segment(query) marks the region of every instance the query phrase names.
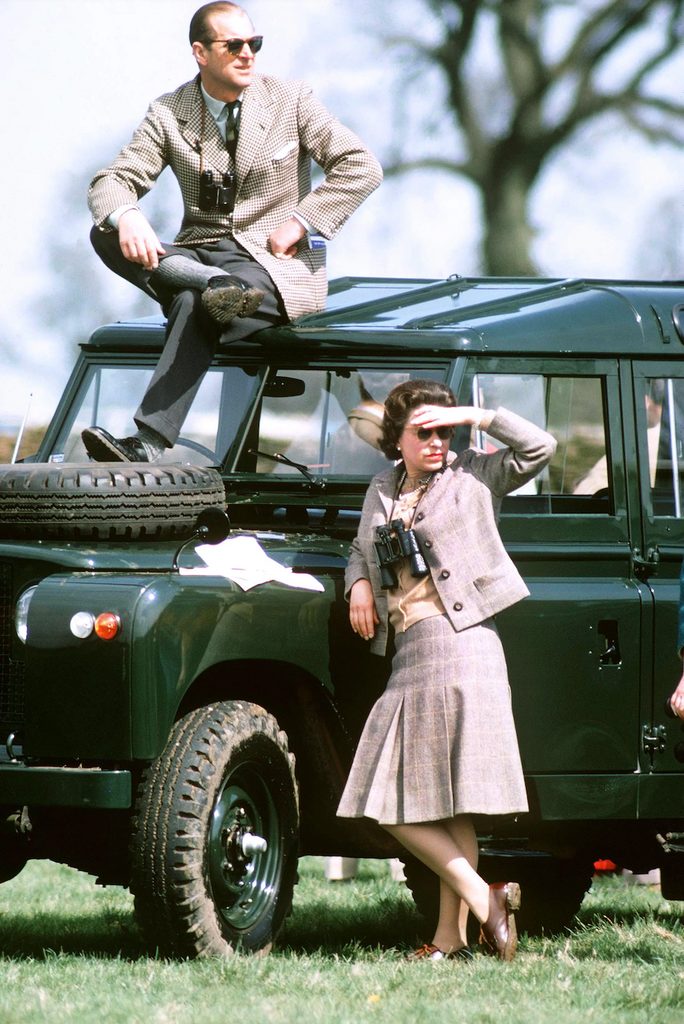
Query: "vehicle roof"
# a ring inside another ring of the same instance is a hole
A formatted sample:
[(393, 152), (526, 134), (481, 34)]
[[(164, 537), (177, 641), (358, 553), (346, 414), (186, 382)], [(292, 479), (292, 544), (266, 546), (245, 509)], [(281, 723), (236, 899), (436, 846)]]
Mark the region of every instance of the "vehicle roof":
[[(541, 352), (595, 356), (609, 354), (682, 356), (684, 343), (672, 318), (680, 305), (684, 312), (684, 282), (618, 281), (584, 279), (520, 278), (466, 278), (455, 275), (445, 280), (370, 278), (341, 278), (330, 282), (327, 309), (281, 328), (266, 330), (245, 342), (230, 346), (230, 352), (278, 349), (352, 349), (357, 353), (377, 348), (455, 353), (469, 351), (519, 353)], [(163, 345), (164, 318), (160, 315), (100, 327), (84, 348), (88, 350), (138, 351), (157, 350)]]

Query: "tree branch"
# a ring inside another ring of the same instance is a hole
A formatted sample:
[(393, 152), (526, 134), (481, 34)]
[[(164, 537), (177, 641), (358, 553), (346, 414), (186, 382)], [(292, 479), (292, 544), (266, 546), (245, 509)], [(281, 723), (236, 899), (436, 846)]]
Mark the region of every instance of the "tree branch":
[(438, 158), (427, 157), (414, 160), (398, 160), (388, 164), (383, 164), (383, 171), (385, 178), (396, 177), (401, 174), (416, 170), (440, 170), (463, 175), (473, 179), (472, 169), (468, 162), (459, 162)]
[(556, 80), (566, 74), (575, 72), (582, 69), (587, 76), (607, 53), (614, 49), (623, 38), (646, 20), (647, 14), (663, 0), (613, 0), (613, 2), (595, 12), (582, 26), (563, 57), (552, 70), (552, 76)]

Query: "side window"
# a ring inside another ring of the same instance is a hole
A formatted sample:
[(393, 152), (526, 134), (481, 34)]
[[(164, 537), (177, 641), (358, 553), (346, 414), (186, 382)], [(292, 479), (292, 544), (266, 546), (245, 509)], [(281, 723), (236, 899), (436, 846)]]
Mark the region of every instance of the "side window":
[[(548, 514), (610, 513), (612, 506), (602, 384), (599, 377), (548, 376), (541, 374), (478, 374), (473, 377), (469, 402), (479, 407), (496, 409), (501, 406), (519, 414), (552, 434), (558, 442), (557, 450), (551, 462), (541, 474), (504, 500), (503, 511)], [(504, 445), (477, 431), (471, 441), (478, 447), (493, 450)]]
[(378, 447), (385, 400), (390, 390), (397, 384), (413, 378), (445, 379), (445, 371), (422, 367), (409, 370), (400, 368), (385, 370), (282, 370), (270, 377), (253, 423), (248, 442), (243, 448), (236, 467), (237, 471), (297, 476), (297, 469), (271, 456), (283, 456), (291, 463), (297, 463), (315, 476), (341, 476), (370, 477), (388, 467), (389, 463)]
[(652, 377), (645, 380), (645, 417), (638, 417), (639, 429), (646, 432), (646, 448), (648, 455), (649, 482), (653, 511), (656, 516), (683, 517), (684, 486), (684, 378), (658, 378)]

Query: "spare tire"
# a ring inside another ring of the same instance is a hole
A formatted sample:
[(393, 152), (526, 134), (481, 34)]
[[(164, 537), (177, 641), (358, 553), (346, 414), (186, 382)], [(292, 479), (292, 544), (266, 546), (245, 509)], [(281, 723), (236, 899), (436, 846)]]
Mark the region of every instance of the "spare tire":
[(70, 540), (160, 539), (181, 537), (190, 532), (199, 513), (209, 507), (225, 508), (225, 492), (221, 477), (217, 470), (206, 467), (136, 463), (38, 464), (0, 465), (0, 538), (34, 538), (43, 537)]

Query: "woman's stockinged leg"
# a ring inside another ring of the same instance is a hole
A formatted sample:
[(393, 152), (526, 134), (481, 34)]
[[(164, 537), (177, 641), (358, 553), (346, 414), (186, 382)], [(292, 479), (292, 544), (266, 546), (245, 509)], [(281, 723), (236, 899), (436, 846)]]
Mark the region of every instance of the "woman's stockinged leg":
[[(442, 949), (459, 948), (468, 944), (467, 935), (467, 924), (469, 909), (467, 902), (457, 895), (448, 883), (440, 878), (440, 905), (438, 925), (432, 943)], [(461, 815), (455, 818), (441, 822), (448, 830), (473, 869), (477, 869), (479, 853), (476, 835), (470, 816)]]
[[(442, 881), (460, 898), (481, 922), (487, 921), (489, 913), (489, 886), (478, 874), (471, 862), (477, 863), (477, 844), (470, 820), (466, 815), (447, 821), (410, 824), (383, 825), (400, 843), (440, 877)], [(442, 942), (448, 938), (449, 944), (464, 945), (462, 921), (466, 914), (457, 903), (446, 899), (440, 902), (440, 922), (437, 933)], [(441, 948), (446, 948), (439, 942), (434, 943)]]

